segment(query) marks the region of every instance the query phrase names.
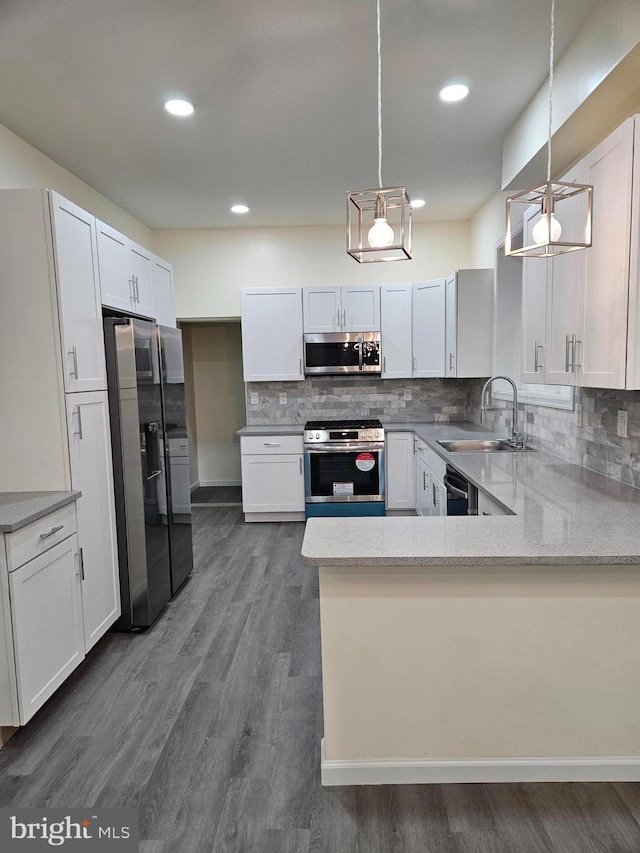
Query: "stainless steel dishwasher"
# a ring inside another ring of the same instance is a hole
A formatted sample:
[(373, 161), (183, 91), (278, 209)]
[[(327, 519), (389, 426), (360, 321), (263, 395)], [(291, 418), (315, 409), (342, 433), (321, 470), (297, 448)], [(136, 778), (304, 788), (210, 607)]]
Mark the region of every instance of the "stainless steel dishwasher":
[(447, 516), (464, 515), (478, 515), (478, 497), (477, 488), (471, 483), (458, 471), (451, 465), (447, 464), (444, 482), (447, 494)]

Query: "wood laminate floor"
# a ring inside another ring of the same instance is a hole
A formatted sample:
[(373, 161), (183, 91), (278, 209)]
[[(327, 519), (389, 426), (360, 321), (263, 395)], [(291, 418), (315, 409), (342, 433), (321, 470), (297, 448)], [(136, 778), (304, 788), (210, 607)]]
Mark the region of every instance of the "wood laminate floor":
[(140, 808), (142, 853), (480, 853), (640, 853), (640, 784), (602, 784), (391, 786), (322, 789), (319, 782), (319, 747), (322, 728), (317, 574), (299, 561), (304, 524), (243, 524), (241, 510), (231, 507), (194, 510), (195, 574), (150, 630), (140, 635), (109, 634), (46, 706), (0, 752), (0, 806), (128, 806)]
[(199, 507), (204, 505), (225, 506), (223, 505), (242, 506), (242, 489), (239, 484), (238, 486), (222, 486), (212, 487), (200, 486), (193, 491), (191, 495), (192, 505)]

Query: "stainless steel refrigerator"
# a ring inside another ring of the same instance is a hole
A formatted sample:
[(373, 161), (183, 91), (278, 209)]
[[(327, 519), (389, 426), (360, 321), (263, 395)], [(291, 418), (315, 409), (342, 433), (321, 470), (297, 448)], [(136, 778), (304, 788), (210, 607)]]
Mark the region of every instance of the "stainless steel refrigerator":
[(128, 317), (106, 317), (104, 321), (107, 374), (111, 429), (122, 614), (115, 627), (122, 630), (143, 629), (151, 624), (191, 572), (193, 560), (192, 551), (188, 453), (181, 334), (180, 330), (161, 327), (151, 322)]

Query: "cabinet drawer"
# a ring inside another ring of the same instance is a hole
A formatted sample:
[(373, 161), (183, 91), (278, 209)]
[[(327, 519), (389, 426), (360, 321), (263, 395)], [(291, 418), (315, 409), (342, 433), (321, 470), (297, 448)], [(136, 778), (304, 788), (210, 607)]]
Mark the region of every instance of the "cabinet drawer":
[(76, 522), (75, 501), (5, 536), (7, 547), (8, 571), (13, 571), (38, 555), (43, 553), (76, 532)]
[(245, 436), (241, 437), (241, 454), (245, 455), (286, 454), (297, 454), (303, 452), (303, 440), (302, 435), (292, 435), (270, 436), (267, 435), (263, 436)]

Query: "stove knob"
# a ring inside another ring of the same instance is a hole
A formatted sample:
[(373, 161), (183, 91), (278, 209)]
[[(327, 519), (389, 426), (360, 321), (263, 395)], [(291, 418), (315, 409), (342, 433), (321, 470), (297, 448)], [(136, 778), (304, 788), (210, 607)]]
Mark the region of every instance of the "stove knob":
[(316, 433), (315, 438), (317, 439), (321, 438), (320, 437), (319, 433)]

